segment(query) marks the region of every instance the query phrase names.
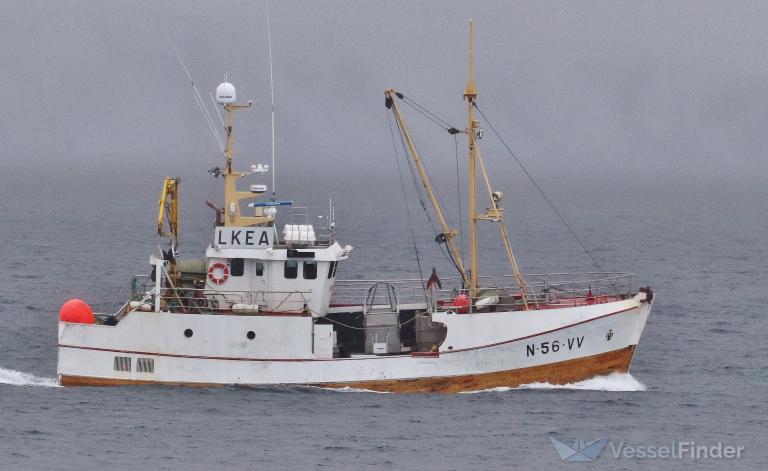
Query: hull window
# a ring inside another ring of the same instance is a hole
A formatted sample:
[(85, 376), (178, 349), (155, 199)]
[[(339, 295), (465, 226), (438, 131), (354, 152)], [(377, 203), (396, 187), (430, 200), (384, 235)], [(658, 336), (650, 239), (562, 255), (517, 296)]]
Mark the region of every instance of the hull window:
[(304, 261), (303, 264), (303, 279), (317, 279), (317, 262), (311, 261)]
[(263, 276), (264, 272), (264, 264), (261, 262), (255, 262), (255, 272), (256, 276)]

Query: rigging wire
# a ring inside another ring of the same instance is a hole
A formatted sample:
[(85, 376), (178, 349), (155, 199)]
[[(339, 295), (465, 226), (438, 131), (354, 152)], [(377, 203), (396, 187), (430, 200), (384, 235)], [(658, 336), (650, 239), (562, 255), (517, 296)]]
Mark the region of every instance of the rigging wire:
[(402, 101), (418, 112), (434, 123), (444, 128), (445, 129), (453, 127), (451, 125), (434, 113), (420, 105), (416, 102), (403, 94)]
[(464, 250), (463, 228), (463, 224), (464, 220), (462, 212), (461, 179), (460, 169), (459, 165), (458, 142), (457, 136), (454, 134), (455, 148), (456, 169), (457, 185), (457, 196), (459, 216), (459, 232), (461, 247), (460, 249), (461, 253), (462, 261), (465, 257)]
[(426, 300), (426, 293), (419, 253), (413, 228), (413, 224), (410, 210), (407, 199), (406, 191), (400, 164), (400, 157), (398, 152), (390, 115), (387, 111), (386, 114), (392, 140), (394, 155), (398, 171), (403, 197), (405, 207), (409, 223), (409, 228), (416, 259), (420, 279)]
[[(395, 92), (395, 95), (405, 103), (445, 131), (454, 136), (456, 149), (457, 161), (458, 159), (458, 146), (456, 136), (456, 134), (463, 132), (458, 130), (436, 114), (400, 92)], [(443, 211), (447, 212), (447, 208), (438, 191), (433, 190)], [(432, 180), (428, 170), (424, 164), (424, 171), (429, 179)], [(460, 215), (459, 224), (461, 227), (461, 206), (459, 203), (459, 209)], [(463, 256), (463, 233), (462, 236), (462, 258)], [(422, 206), (426, 209), (425, 203), (422, 202)], [(457, 162), (457, 173), (458, 171), (458, 160)], [(413, 177), (416, 180), (415, 174)]]
[(210, 98), (214, 108), (215, 109), (219, 119), (222, 128), (226, 128), (226, 125), (224, 121), (223, 117), (215, 100), (213, 93), (209, 90), (208, 94)]
[[(423, 186), (419, 184), (413, 165), (412, 159), (407, 157), (409, 154), (403, 136), (404, 132), (400, 126), (400, 123), (396, 121), (398, 128), (398, 132), (403, 150), (403, 154), (408, 164), (415, 190), (421, 206), (424, 211), (433, 231), (436, 235), (435, 239), (443, 257), (453, 265), (460, 274), (462, 271), (452, 254), (444, 247), (445, 237), (442, 231), (438, 230), (426, 205)], [(435, 192), (439, 200), (439, 193)], [(440, 201), (440, 205), (445, 206)]]
[(599, 269), (602, 274), (606, 274), (602, 267), (578, 236), (571, 226), (538, 184), (520, 160), (479, 107), (475, 99), (472, 104), (477, 110), (499, 140), (504, 146), (530, 181), (557, 216), (591, 260), (595, 266)]
[[(458, 221), (461, 246), (461, 257), (464, 258), (463, 221), (460, 184), (460, 177), (458, 155), (458, 143), (456, 135), (464, 132), (459, 130), (430, 110), (400, 92), (395, 92), (396, 96), (420, 114), (447, 132), (454, 137), (456, 158), (457, 184), (458, 203), (459, 217)], [(441, 206), (446, 213), (448, 207), (443, 201), (439, 191), (433, 190)], [(424, 165), (424, 171), (431, 180), (428, 169)], [(452, 259), (452, 263), (457, 264)]]
[(411, 159), (406, 157), (409, 155), (403, 136), (403, 131), (400, 127), (400, 123), (396, 121), (396, 124), (398, 128), (398, 133), (405, 158), (410, 170), (411, 177), (416, 193), (418, 199), (421, 206), (424, 211), (429, 222), (435, 232), (438, 232), (433, 220), (427, 208), (424, 196), (424, 189), (419, 184), (413, 167), (413, 163)]
[(440, 127), (452, 135), (454, 135), (462, 132), (440, 117), (433, 112), (403, 94), (399, 92), (396, 92), (396, 96), (409, 106)]
[[(426, 206), (424, 194), (424, 190), (418, 182), (411, 159), (407, 158), (408, 153), (403, 136), (404, 132), (400, 127), (400, 122), (397, 123), (403, 151), (409, 166), (414, 186), (416, 190), (419, 201), (436, 235), (435, 239), (443, 257), (453, 265), (460, 274), (462, 271), (452, 253), (444, 245), (446, 242), (446, 237), (442, 232), (438, 230)], [(462, 132), (457, 129), (431, 111), (399, 92), (395, 92), (395, 95), (405, 103), (447, 132), (455, 137), (455, 135)], [(441, 208), (447, 208), (438, 192), (433, 190)], [(461, 237), (462, 245), (461, 249), (463, 258), (463, 233), (459, 231)], [(425, 165), (423, 171), (427, 174), (427, 178), (431, 178)], [(458, 159), (458, 151), (457, 142), (455, 138), (457, 157)], [(461, 215), (461, 205), (459, 209)], [(461, 219), (459, 223), (461, 225)]]
[(163, 30), (182, 67), (193, 90), (193, 98), (203, 114), (203, 116), (213, 135), (222, 153), (225, 153), (225, 146), (222, 138), (205, 104), (205, 102), (199, 92), (197, 86), (192, 78), (190, 73), (183, 59), (170, 34), (167, 30)]

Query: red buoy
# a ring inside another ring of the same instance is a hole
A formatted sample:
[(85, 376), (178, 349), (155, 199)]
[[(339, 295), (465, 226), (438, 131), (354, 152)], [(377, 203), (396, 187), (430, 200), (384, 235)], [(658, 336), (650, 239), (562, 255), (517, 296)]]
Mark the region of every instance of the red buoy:
[(80, 299), (70, 299), (63, 304), (60, 309), (60, 320), (65, 322), (87, 324), (93, 324), (95, 320), (92, 309), (87, 303)]
[(469, 298), (465, 293), (460, 294), (452, 300), (452, 304), (455, 309), (457, 313), (464, 314), (469, 312), (469, 305), (470, 303)]

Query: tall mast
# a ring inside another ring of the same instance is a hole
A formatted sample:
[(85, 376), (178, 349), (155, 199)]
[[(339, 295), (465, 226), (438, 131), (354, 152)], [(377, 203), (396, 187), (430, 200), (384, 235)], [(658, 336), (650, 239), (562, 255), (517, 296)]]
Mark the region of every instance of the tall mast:
[(417, 151), (412, 139), (412, 137), (404, 121), (396, 101), (397, 93), (391, 89), (387, 89), (385, 92), (387, 107), (391, 107), (395, 118), (403, 134), (407, 146), (417, 169), (424, 188), (441, 226), (447, 247), (453, 259), (465, 285), (469, 285), (469, 278), (464, 268), (462, 259), (454, 238), (458, 234), (457, 230), (449, 226), (434, 192), (420, 156)]
[(476, 163), (477, 159), (476, 138), (476, 130), (480, 124), (474, 118), (473, 103), (477, 95), (477, 89), (474, 82), (473, 69), (474, 27), (474, 21), (470, 19), (470, 40), (467, 84), (463, 95), (467, 102), (468, 115), (466, 132), (468, 137), (468, 175), (469, 183), (468, 187), (469, 199), (470, 262), (469, 285), (470, 297), (474, 299), (477, 295), (478, 285), (477, 224)]
[[(479, 121), (474, 118), (474, 103), (477, 96), (477, 90), (474, 80), (473, 62), (474, 44), (474, 21), (470, 19), (470, 39), (468, 73), (468, 79), (464, 94), (468, 108), (468, 118), (467, 131), (469, 150), (468, 154), (469, 202), (470, 256), (470, 281), (469, 286), (471, 298), (477, 298), (479, 286), (477, 247), (477, 228), (478, 221), (489, 221), (498, 223), (505, 250), (520, 289), (524, 309), (529, 309), (526, 291), (526, 283), (520, 271), (509, 240), (509, 235), (504, 223), (503, 210), (499, 205), (502, 197), (502, 193), (493, 191), (477, 145), (478, 134), (480, 130)], [(484, 213), (477, 215), (477, 167), (478, 163), (488, 195), (490, 205)]]
[(254, 216), (245, 216), (241, 214), (240, 205), (241, 201), (254, 198), (258, 195), (249, 191), (238, 191), (236, 182), (247, 173), (233, 170), (233, 127), (234, 113), (239, 110), (252, 107), (251, 101), (242, 106), (235, 103), (236, 95), (234, 86), (225, 81), (216, 88), (216, 101), (225, 107), (226, 113), (226, 125), (225, 168), (222, 173), (218, 168), (214, 169), (216, 176), (223, 175), (225, 189), (224, 226), (238, 226), (238, 227), (270, 224), (273, 220), (272, 216), (264, 215), (261, 208), (256, 208)]

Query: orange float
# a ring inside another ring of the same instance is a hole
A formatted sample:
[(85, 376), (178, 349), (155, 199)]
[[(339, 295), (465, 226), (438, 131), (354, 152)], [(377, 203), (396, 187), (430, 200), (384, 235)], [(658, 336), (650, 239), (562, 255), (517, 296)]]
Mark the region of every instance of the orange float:
[(87, 324), (94, 324), (95, 320), (92, 309), (86, 302), (80, 299), (70, 299), (63, 304), (60, 309), (60, 320), (64, 322)]

